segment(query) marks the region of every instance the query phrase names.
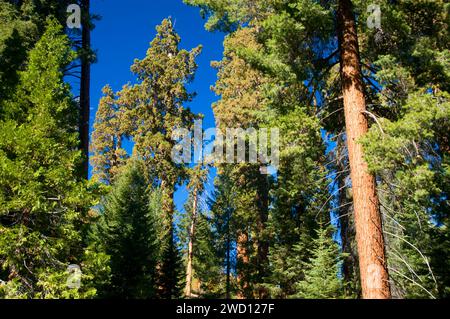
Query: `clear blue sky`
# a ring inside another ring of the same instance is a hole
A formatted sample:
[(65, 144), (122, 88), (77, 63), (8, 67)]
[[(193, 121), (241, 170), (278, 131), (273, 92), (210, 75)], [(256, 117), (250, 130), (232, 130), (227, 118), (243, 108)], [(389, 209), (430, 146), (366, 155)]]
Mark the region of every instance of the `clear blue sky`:
[[(171, 16), (175, 23), (175, 28), (182, 38), (181, 47), (189, 50), (200, 44), (203, 44), (203, 51), (197, 60), (199, 66), (194, 83), (190, 84), (190, 89), (198, 94), (194, 101), (189, 104), (193, 112), (205, 114), (204, 128), (214, 127), (214, 118), (211, 105), (217, 98), (210, 88), (216, 81), (216, 71), (210, 65), (211, 61), (221, 59), (223, 51), (223, 34), (207, 32), (204, 28), (205, 21), (200, 17), (199, 9), (185, 5), (181, 0), (130, 0), (126, 1), (112, 0), (93, 0), (91, 4), (91, 13), (100, 15), (102, 20), (95, 22), (96, 26), (92, 33), (92, 46), (97, 52), (98, 62), (92, 66), (91, 75), (91, 126), (92, 126), (103, 86), (109, 83), (114, 91), (120, 90), (122, 86), (128, 82), (134, 82), (134, 77), (130, 71), (130, 67), (134, 59), (144, 57), (150, 42), (156, 34), (155, 27), (165, 18)], [(180, 210), (187, 193), (183, 189), (177, 192), (175, 203)]]

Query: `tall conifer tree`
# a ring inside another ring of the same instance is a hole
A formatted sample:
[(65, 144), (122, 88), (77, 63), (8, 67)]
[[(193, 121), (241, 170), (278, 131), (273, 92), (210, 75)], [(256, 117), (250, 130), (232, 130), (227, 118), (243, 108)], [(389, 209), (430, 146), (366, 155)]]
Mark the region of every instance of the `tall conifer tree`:
[[(90, 194), (86, 184), (80, 178), (78, 167), (81, 161), (81, 153), (77, 151), (78, 137), (76, 128), (78, 113), (70, 92), (70, 88), (63, 80), (63, 70), (75, 56), (67, 36), (62, 34), (62, 26), (54, 19), (48, 19), (46, 32), (30, 52), (28, 65), (25, 71), (21, 72), (19, 83), (11, 99), (5, 101), (5, 105), (15, 112), (2, 121), (0, 132), (1, 139), (0, 146), (0, 204), (0, 255), (2, 280), (6, 282), (6, 295), (12, 297), (64, 298), (87, 297), (95, 295), (95, 290), (89, 282), (91, 272), (96, 270), (91, 267), (90, 261), (101, 263), (100, 259), (89, 261), (89, 258), (102, 258), (85, 250), (83, 235), (90, 218), (87, 210), (94, 202), (94, 193)], [(69, 289), (66, 284), (68, 276), (67, 271), (69, 264), (79, 264), (84, 274), (82, 289)]]

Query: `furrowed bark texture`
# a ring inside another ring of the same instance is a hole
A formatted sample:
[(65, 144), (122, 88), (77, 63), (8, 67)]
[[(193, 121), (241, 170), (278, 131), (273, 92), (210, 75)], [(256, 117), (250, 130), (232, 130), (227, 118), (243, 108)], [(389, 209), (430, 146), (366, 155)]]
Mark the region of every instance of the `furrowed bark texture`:
[(355, 18), (352, 9), (352, 4), (350, 0), (339, 0), (338, 17), (338, 34), (340, 51), (341, 75), (349, 159), (351, 174), (355, 218), (356, 238), (358, 250), (361, 282), (363, 298), (370, 299), (386, 299), (391, 297), (385, 254), (384, 240), (378, 198), (376, 192), (374, 176), (369, 173), (367, 164), (364, 160), (363, 147), (358, 141), (368, 130), (368, 123), (364, 113), (366, 110), (365, 97), (361, 70)]
[(248, 247), (248, 235), (246, 231), (242, 231), (238, 234), (237, 243), (237, 251), (238, 271), (237, 280), (240, 288), (237, 294), (237, 299), (247, 299), (252, 297), (248, 275), (248, 269), (250, 260), (247, 245)]

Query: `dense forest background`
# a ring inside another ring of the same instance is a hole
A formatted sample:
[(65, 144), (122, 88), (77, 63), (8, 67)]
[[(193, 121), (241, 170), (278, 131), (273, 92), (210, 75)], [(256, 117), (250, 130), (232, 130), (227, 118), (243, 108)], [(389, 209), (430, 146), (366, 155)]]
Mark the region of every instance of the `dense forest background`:
[[(445, 0), (185, 0), (186, 5), (198, 7), (208, 31), (225, 33), (223, 59), (211, 63), (217, 71), (217, 82), (212, 88), (219, 100), (212, 105), (217, 129), (237, 128), (280, 129), (279, 168), (269, 175), (266, 162), (204, 163), (176, 163), (171, 156), (177, 140), (172, 138), (177, 128), (195, 129), (194, 123), (203, 117), (186, 106), (196, 95), (187, 88), (194, 79), (202, 46), (187, 50), (182, 48), (172, 19), (168, 18), (159, 23), (145, 56), (130, 65), (136, 80), (115, 91), (105, 82), (92, 133), (89, 138), (90, 65), (97, 60), (90, 43), (90, 33), (100, 17), (90, 12), (90, 0), (0, 0), (0, 298), (242, 298), (448, 298), (450, 294), (450, 161), (450, 4)], [(80, 28), (67, 27), (69, 4), (80, 5)], [(183, 211), (175, 209), (174, 195), (181, 186), (190, 192)], [(211, 169), (217, 170), (212, 193), (206, 191)], [(131, 153), (123, 146), (126, 140), (134, 142)], [(92, 167), (92, 176), (88, 175), (89, 162)]]

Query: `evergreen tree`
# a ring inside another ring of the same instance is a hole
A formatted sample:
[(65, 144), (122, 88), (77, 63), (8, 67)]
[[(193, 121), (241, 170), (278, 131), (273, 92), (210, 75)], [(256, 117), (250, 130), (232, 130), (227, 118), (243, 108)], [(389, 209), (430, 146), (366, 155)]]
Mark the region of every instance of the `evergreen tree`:
[[(266, 14), (259, 3), (232, 2), (220, 4), (213, 1), (205, 1), (204, 5), (209, 7), (216, 14), (220, 14), (218, 7), (228, 10), (223, 19), (233, 19), (238, 16), (245, 20), (222, 21), (212, 28), (225, 28), (228, 32), (231, 25), (248, 25), (239, 27), (226, 38), (223, 61), (214, 64), (219, 70), (219, 79), (214, 89), (222, 98), (213, 107), (219, 128), (238, 126), (245, 129), (249, 127), (280, 128), (282, 138), (280, 157), (280, 166), (275, 183), (260, 173), (260, 165), (240, 164), (235, 166), (230, 182), (236, 187), (235, 211), (233, 215), (236, 221), (237, 255), (238, 279), (240, 283), (241, 297), (267, 297), (266, 288), (281, 286), (280, 297), (293, 294), (293, 282), (285, 276), (284, 269), (269, 266), (269, 255), (271, 259), (270, 265), (275, 265), (277, 259), (282, 260), (292, 253), (292, 247), (301, 240), (308, 242), (315, 236), (316, 214), (327, 215), (326, 187), (327, 183), (323, 142), (320, 135), (320, 125), (314, 113), (318, 107), (300, 101), (310, 101), (313, 105), (313, 96), (299, 78), (305, 77), (305, 69), (313, 67), (308, 54), (295, 58), (295, 67), (282, 60), (292, 53), (282, 51), (282, 45), (299, 45), (294, 38), (281, 37), (284, 33), (275, 28), (285, 29), (288, 22), (280, 20), (277, 25), (270, 25), (268, 20), (262, 29), (260, 24), (254, 22)], [(309, 18), (308, 30), (325, 29), (329, 21), (325, 13), (318, 11), (322, 16), (322, 23)], [(275, 36), (271, 47), (260, 42), (263, 28), (266, 32), (265, 37)], [(208, 23), (208, 28), (215, 20), (214, 15)], [(271, 203), (274, 208), (269, 212)], [(203, 1), (194, 1), (197, 5)], [(291, 63), (295, 57), (289, 57)], [(274, 196), (270, 197), (270, 190)]]
[(93, 236), (96, 240), (99, 249), (109, 256), (110, 274), (110, 281), (101, 293), (103, 297), (140, 299), (145, 298), (156, 298), (156, 287), (157, 275), (156, 266), (159, 259), (158, 235), (160, 231), (158, 222), (161, 206), (161, 195), (159, 190), (148, 190), (148, 186), (143, 173), (142, 164), (133, 160), (120, 175), (105, 199), (101, 209), (100, 220), (94, 230)]
[(447, 204), (449, 180), (447, 144), (442, 144), (441, 137), (444, 132), (449, 132), (448, 121), (450, 106), (448, 93), (432, 94), (423, 92), (415, 94), (411, 94), (403, 106), (402, 114), (396, 122), (384, 118), (379, 119), (380, 127), (373, 127), (363, 142), (367, 150), (370, 169), (383, 177), (379, 188), (385, 195), (382, 204), (386, 207), (387, 227), (386, 231), (389, 241), (390, 268), (395, 285), (397, 297), (434, 297), (447, 295), (444, 282), (448, 282), (448, 276), (441, 266), (448, 263), (448, 248), (444, 242), (448, 232), (448, 209)]
[[(450, 38), (450, 4), (445, 0), (311, 0), (183, 0), (200, 8), (208, 30), (226, 32), (223, 58), (211, 65), (218, 70), (218, 80), (212, 89), (220, 98), (212, 105), (218, 129), (280, 129), (279, 162), (275, 174), (267, 175), (268, 166), (260, 160), (243, 163), (234, 153), (235, 164), (219, 163), (213, 191), (205, 207), (202, 202), (208, 170), (202, 164), (195, 167), (173, 161), (177, 129), (191, 130), (196, 119), (202, 118), (185, 106), (195, 95), (187, 90), (197, 68), (195, 60), (202, 47), (184, 51), (170, 18), (161, 22), (144, 58), (135, 60), (131, 69), (137, 80), (116, 92), (105, 86), (96, 117), (92, 139), (93, 182), (86, 182), (89, 117), (89, 65), (96, 59), (89, 45), (93, 17), (89, 13), (90, 0), (73, 1), (82, 6), (82, 30), (64, 30), (69, 0), (0, 0), (0, 298), (80, 298), (105, 297), (139, 299), (156, 298), (347, 298), (447, 298), (450, 294), (449, 194)], [(81, 65), (80, 102), (76, 102), (64, 77), (76, 74)], [(189, 191), (184, 213), (175, 211), (174, 198), (177, 188), (186, 185)], [(326, 226), (337, 217), (342, 246), (334, 242), (334, 228)], [(122, 142), (133, 141), (133, 154), (127, 154)], [(368, 9), (375, 4), (382, 10), (379, 17)], [(81, 269), (81, 277), (73, 276), (73, 270)], [(252, 137), (248, 133), (245, 142), (248, 147)], [(100, 194), (107, 194), (99, 204)]]
[[(375, 83), (370, 86), (372, 92), (372, 116), (377, 123), (364, 141), (370, 168), (379, 176), (379, 190), (382, 195), (381, 204), (385, 217), (387, 247), (393, 290), (396, 298), (415, 297), (427, 298), (446, 295), (444, 287), (438, 282), (448, 282), (448, 276), (442, 270), (442, 264), (449, 264), (444, 241), (446, 230), (444, 226), (448, 221), (448, 209), (444, 199), (448, 197), (448, 174), (446, 170), (448, 147), (448, 128), (441, 123), (447, 108), (448, 98), (443, 92), (448, 92), (449, 34), (448, 30), (449, 6), (443, 1), (400, 1), (395, 3), (380, 2), (382, 14), (381, 28), (376, 30), (361, 29), (367, 39), (362, 53), (367, 56), (368, 75)], [(433, 121), (435, 126), (431, 130), (424, 121)], [(382, 169), (375, 161), (390, 163)], [(418, 104), (427, 105), (428, 109), (422, 109)]]
[(2, 0), (0, 3), (0, 87), (0, 116), (7, 111), (2, 104), (14, 89), (18, 82), (19, 76), (19, 71), (24, 69), (28, 51), (33, 47), (38, 38), (36, 26), (32, 23), (23, 20), (19, 12), (14, 6)]
[[(83, 150), (84, 158), (82, 166), (86, 180), (88, 176), (89, 136), (89, 97), (90, 65), (95, 59), (95, 55), (90, 47), (90, 31), (93, 27), (92, 21), (97, 17), (89, 15), (89, 0), (25, 0), (21, 1), (9, 0), (4, 0), (0, 2), (2, 13), (0, 45), (0, 97), (9, 93), (8, 89), (17, 84), (17, 71), (22, 70), (26, 64), (27, 53), (44, 32), (47, 17), (54, 16), (62, 25), (66, 25), (68, 16), (67, 9), (70, 4), (78, 3), (81, 7), (82, 29), (66, 29), (70, 39), (72, 47), (76, 49), (79, 62), (66, 67), (64, 71), (66, 76), (74, 76), (80, 79), (79, 125), (80, 143), (79, 147)], [(80, 67), (79, 77), (77, 71)]]
[[(301, 298), (318, 299), (335, 299), (344, 297), (342, 277), (340, 277), (340, 247), (333, 240), (331, 236), (332, 231), (331, 227), (326, 228), (322, 226), (317, 232), (317, 239), (312, 243), (311, 252), (311, 258), (305, 266), (304, 275), (304, 279), (296, 284), (298, 291), (297, 297)], [(304, 247), (296, 246), (294, 250), (298, 252)]]
[(90, 97), (90, 68), (95, 56), (91, 49), (91, 30), (93, 27), (90, 12), (90, 0), (78, 0), (82, 11), (81, 22), (82, 27), (81, 36), (81, 47), (79, 51), (81, 68), (80, 77), (80, 114), (79, 125), (80, 147), (84, 155), (83, 170), (85, 178), (88, 178), (89, 172), (89, 145)]
[(133, 139), (134, 144), (133, 155), (145, 162), (145, 175), (149, 184), (157, 184), (162, 193), (162, 214), (160, 218), (163, 222), (163, 237), (160, 242), (162, 248), (158, 280), (158, 296), (164, 298), (179, 297), (181, 293), (179, 289), (182, 263), (174, 238), (174, 215), (175, 209), (173, 199), (176, 187), (188, 179), (188, 167), (183, 163), (175, 163), (171, 155), (176, 143), (171, 137), (177, 128), (191, 129), (197, 116), (182, 105), (192, 100), (194, 94), (188, 92), (186, 84), (193, 80), (196, 68), (195, 59), (201, 50), (201, 46), (188, 51), (179, 48), (180, 38), (175, 31), (171, 19), (165, 19), (157, 28), (157, 34), (151, 43), (146, 55), (142, 60), (136, 59), (130, 70), (137, 76), (137, 83), (133, 85), (127, 84), (115, 96), (107, 87), (99, 109), (93, 143), (95, 172), (102, 179), (110, 179), (125, 157), (119, 143), (125, 137)]
[[(67, 36), (63, 35), (61, 25), (53, 19), (48, 19), (46, 32), (30, 52), (27, 69), (19, 74), (19, 83), (11, 98), (4, 103), (12, 113), (3, 120), (0, 126), (0, 204), (0, 257), (2, 268), (0, 274), (6, 285), (1, 292), (8, 297), (47, 298), (58, 298), (92, 297), (97, 292), (92, 285), (93, 273), (102, 271), (103, 255), (86, 250), (83, 240), (83, 235), (91, 219), (88, 208), (95, 203), (95, 188), (89, 189), (87, 183), (80, 180), (79, 169), (81, 154), (77, 151), (78, 137), (76, 129), (78, 112), (71, 95), (69, 86), (63, 81), (63, 70), (75, 56), (71, 49)], [(78, 264), (83, 273), (81, 289), (69, 289), (66, 284), (68, 277), (67, 268), (71, 264)]]
[(0, 105), (0, 116), (3, 111), (10, 111), (2, 108), (1, 102), (7, 99), (14, 90), (19, 80), (19, 72), (24, 70), (27, 64), (28, 54), (45, 31), (47, 17), (52, 16), (57, 16), (59, 20), (62, 24), (64, 17), (62, 11), (63, 7), (65, 12), (64, 1), (52, 0), (42, 1), (30, 0), (24, 1), (2, 0), (0, 3)]
[[(339, 141), (339, 145), (332, 150), (328, 169), (335, 175), (334, 180), (340, 187), (330, 187), (339, 204), (337, 208), (341, 224), (344, 249), (351, 254), (355, 235), (352, 229), (358, 228), (359, 260), (364, 269), (353, 263), (350, 257), (344, 265), (346, 276), (351, 279), (351, 269), (359, 269), (364, 296), (389, 297), (386, 267), (391, 268), (391, 284), (395, 297), (418, 296), (417, 290), (429, 297), (430, 288), (421, 287), (426, 281), (423, 276), (434, 282), (433, 275), (421, 275), (421, 268), (424, 264), (430, 274), (433, 266), (425, 261), (435, 255), (430, 250), (425, 257), (426, 245), (445, 250), (446, 244), (430, 244), (429, 238), (446, 238), (447, 209), (445, 208), (447, 180), (446, 176), (447, 128), (439, 125), (431, 139), (423, 129), (415, 135), (415, 140), (406, 142), (401, 148), (409, 155), (400, 158), (396, 148), (397, 163), (405, 162), (383, 171), (370, 166), (368, 172), (364, 159), (372, 163), (375, 150), (385, 151), (384, 142), (375, 137), (386, 122), (380, 117), (403, 126), (402, 117), (410, 121), (418, 115), (406, 116), (411, 101), (421, 94), (431, 94), (441, 100), (446, 98), (439, 93), (448, 90), (448, 4), (444, 1), (377, 1), (381, 9), (381, 25), (374, 28), (366, 22), (372, 13), (367, 9), (371, 1), (240, 1), (188, 0), (187, 3), (201, 7), (203, 15), (208, 18), (207, 29), (220, 30), (236, 34), (245, 29), (255, 29), (258, 46), (253, 43), (245, 44), (237, 51), (239, 57), (266, 76), (276, 78), (275, 85), (268, 85), (269, 101), (285, 110), (301, 101), (308, 101), (308, 107), (312, 106), (330, 137)], [(430, 163), (432, 173), (427, 169), (423, 173), (436, 176), (436, 182), (427, 187), (421, 186), (424, 202), (418, 207), (414, 198), (398, 189), (398, 176), (411, 176), (411, 154), (422, 153), (424, 169)], [(383, 271), (371, 273), (382, 275), (377, 278), (381, 294), (367, 285), (369, 259), (376, 263), (381, 260)], [(378, 226), (371, 230), (358, 221), (362, 210), (369, 202), (370, 212)], [(364, 141), (368, 155), (359, 142), (369, 127), (373, 127), (370, 137), (374, 142)], [(360, 120), (350, 120), (353, 103), (362, 110), (356, 115)], [(446, 253), (436, 259), (436, 269), (442, 269)], [(290, 100), (285, 98), (290, 86), (298, 88)], [(383, 213), (383, 223), (389, 228), (382, 234), (379, 212)], [(420, 216), (418, 209), (424, 213), (422, 218), (401, 220), (407, 216)], [(425, 220), (432, 220), (429, 232), (423, 225)], [(360, 198), (362, 188), (366, 189), (362, 197), (370, 193), (372, 199)], [(388, 265), (384, 259), (384, 247), (390, 257)], [(403, 213), (392, 220), (399, 208), (399, 204)], [(367, 230), (371, 232), (372, 236), (360, 236)], [(348, 178), (350, 163), (353, 183)], [(384, 236), (388, 242), (385, 248), (382, 244)], [(370, 244), (366, 238), (378, 238)], [(356, 158), (362, 165), (354, 165)], [(374, 183), (374, 173), (379, 183)], [(436, 213), (440, 220), (436, 224)], [(365, 244), (373, 248), (364, 249)], [(275, 103), (281, 100), (289, 103)], [(356, 280), (355, 289), (360, 284)]]
[(189, 188), (191, 201), (186, 202), (192, 204), (191, 207), (187, 207), (187, 211), (190, 212), (189, 217), (188, 241), (187, 246), (188, 246), (186, 268), (186, 280), (185, 295), (189, 298), (192, 294), (193, 265), (194, 261), (194, 249), (196, 238), (196, 233), (197, 223), (201, 206), (201, 197), (204, 190), (204, 184), (209, 172), (203, 168), (203, 165), (197, 165), (190, 171), (190, 181), (187, 187)]
[(185, 286), (184, 278), (185, 278), (182, 256), (175, 241), (175, 237), (173, 232), (168, 233), (164, 230), (161, 245), (161, 260), (158, 266), (157, 289), (157, 297), (161, 299), (177, 299), (182, 298)]
[(235, 229), (240, 226), (235, 224), (234, 212), (236, 211), (235, 200), (237, 196), (236, 187), (231, 182), (232, 168), (228, 165), (221, 165), (214, 183), (215, 188), (214, 192), (208, 200), (208, 204), (211, 211), (210, 224), (213, 231), (213, 240), (210, 242), (212, 246), (211, 248), (218, 261), (219, 265), (222, 265), (222, 276), (217, 276), (214, 271), (209, 275), (216, 280), (215, 290), (210, 288), (208, 291), (220, 297), (224, 297), (229, 300), (236, 295), (237, 286), (237, 282), (235, 274), (237, 271), (235, 248), (236, 244), (236, 233)]
[[(230, 172), (230, 183), (234, 183), (236, 194), (234, 216), (241, 224), (236, 223), (237, 241), (237, 277), (240, 287), (239, 298), (264, 297), (265, 293), (263, 287), (259, 286), (267, 274), (268, 256), (268, 243), (267, 224), (269, 212), (269, 178), (261, 173), (262, 163), (237, 163)], [(257, 129), (260, 125), (258, 119), (260, 115), (266, 108), (263, 91), (265, 83), (268, 81), (259, 71), (254, 69), (238, 56), (239, 49), (249, 46), (257, 50), (258, 46), (253, 29), (244, 29), (229, 35), (225, 41), (225, 49), (223, 61), (212, 63), (218, 70), (218, 80), (214, 88), (215, 93), (221, 96), (220, 100), (213, 105), (217, 126), (224, 135), (228, 129), (240, 128), (245, 130), (250, 128)], [(227, 139), (226, 143), (234, 143)], [(246, 158), (250, 158), (247, 151)], [(248, 139), (245, 143), (250, 145)], [(236, 161), (237, 157), (231, 156)], [(256, 251), (252, 252), (254, 246)]]
[(327, 202), (328, 194), (327, 186), (329, 182), (327, 178), (327, 171), (322, 163), (326, 159), (323, 155), (324, 149), (320, 134), (320, 124), (317, 118), (306, 113), (307, 108), (299, 107), (283, 116), (279, 116), (272, 120), (272, 124), (283, 132), (280, 145), (280, 168), (274, 188), (275, 197), (273, 210), (271, 212), (270, 228), (272, 236), (270, 258), (271, 266), (271, 274), (265, 284), (270, 288), (272, 297), (286, 298), (296, 294), (295, 284), (305, 276), (299, 264), (303, 265), (310, 257), (310, 251), (306, 248), (315, 239), (319, 221), (325, 223), (329, 221), (330, 204)]
[(179, 269), (181, 264), (180, 255), (175, 245), (173, 224), (174, 208), (173, 198), (176, 186), (186, 178), (185, 164), (176, 164), (172, 159), (171, 154), (176, 142), (172, 138), (173, 131), (177, 128), (191, 128), (196, 117), (190, 110), (183, 107), (183, 103), (191, 100), (193, 96), (186, 90), (186, 82), (192, 81), (196, 68), (195, 58), (201, 52), (201, 46), (189, 51), (179, 49), (180, 36), (175, 32), (171, 19), (165, 19), (157, 29), (157, 35), (151, 43), (145, 58), (141, 60), (136, 60), (131, 69), (138, 77), (139, 83), (134, 86), (124, 88), (119, 99), (119, 104), (123, 103), (126, 109), (125, 120), (125, 133), (133, 137), (135, 144), (135, 153), (146, 162), (149, 169), (159, 180), (163, 195), (164, 231), (166, 235), (163, 245), (164, 249), (160, 267), (160, 296), (164, 298), (179, 297)]
[(224, 272), (223, 260), (218, 253), (217, 240), (214, 227), (211, 220), (210, 216), (207, 216), (206, 213), (201, 213), (197, 222), (196, 238), (194, 251), (193, 266), (195, 277), (199, 280), (201, 297), (206, 298), (217, 298), (224, 297), (225, 285), (226, 282)]
[(115, 95), (110, 87), (106, 85), (103, 89), (104, 96), (100, 100), (94, 124), (94, 130), (92, 134), (91, 150), (93, 154), (91, 158), (91, 162), (93, 167), (93, 179), (109, 184), (113, 182), (120, 169), (126, 162), (128, 155), (122, 147), (123, 134), (121, 132), (121, 119), (119, 109), (115, 102)]

